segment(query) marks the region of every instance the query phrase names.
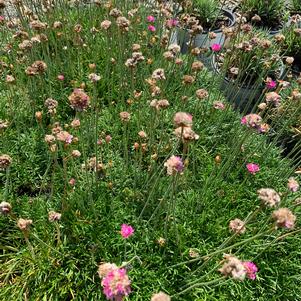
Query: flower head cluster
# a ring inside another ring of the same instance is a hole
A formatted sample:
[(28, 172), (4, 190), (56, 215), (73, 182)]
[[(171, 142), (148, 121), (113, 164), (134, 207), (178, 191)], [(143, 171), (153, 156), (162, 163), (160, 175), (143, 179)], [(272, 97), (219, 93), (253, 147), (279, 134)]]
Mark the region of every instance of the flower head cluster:
[(12, 208), (11, 204), (7, 202), (4, 201), (0, 203), (0, 214), (4, 215), (9, 214)]
[(2, 154), (4, 155), (0, 155), (0, 170), (4, 170), (8, 168), (10, 166), (12, 162), (12, 158), (8, 155), (6, 154)]
[(48, 214), (48, 220), (51, 222), (59, 221), (61, 218), (61, 213), (56, 212), (54, 211), (50, 211)]
[(163, 99), (157, 100), (158, 99), (154, 99), (150, 102), (150, 106), (156, 109), (157, 110), (164, 109), (168, 107), (169, 105), (169, 103), (167, 99)]
[(132, 55), (132, 57), (128, 59), (127, 60), (125, 63), (126, 66), (130, 68), (132, 68), (136, 67), (139, 62), (144, 61), (145, 58), (144, 57), (141, 52), (133, 52)]
[(26, 68), (25, 73), (30, 76), (38, 75), (39, 74), (43, 74), (47, 69), (47, 64), (45, 62), (41, 61), (35, 61), (32, 65)]
[(101, 282), (102, 288), (103, 286), (103, 291), (109, 301), (110, 300), (122, 301), (123, 297), (128, 295), (131, 291), (131, 287), (130, 286), (131, 282), (128, 277), (126, 269), (122, 268), (109, 268), (109, 272), (104, 276)]
[(235, 233), (238, 234), (242, 234), (246, 231), (245, 224), (243, 221), (237, 218), (235, 219), (230, 221), (229, 225), (229, 229), (230, 231)]
[(246, 167), (249, 172), (250, 173), (254, 175), (255, 174), (260, 171), (260, 168), (258, 164), (253, 163), (249, 163), (245, 165), (247, 166)]
[(281, 97), (277, 92), (268, 92), (265, 97), (267, 105), (268, 104), (270, 104), (276, 107), (278, 107), (280, 105)]
[(252, 128), (259, 129), (262, 122), (262, 117), (256, 114), (249, 114), (242, 117), (241, 122), (241, 124), (245, 125), (250, 128)]
[(22, 231), (27, 231), (29, 230), (29, 226), (32, 224), (32, 220), (30, 219), (26, 219), (20, 218), (19, 220), (18, 218), (17, 224), (18, 228)]
[(259, 198), (265, 206), (269, 207), (273, 207), (277, 206), (280, 202), (281, 201), (280, 196), (274, 189), (268, 188), (262, 188), (257, 191), (257, 193)]
[(56, 109), (58, 105), (58, 102), (54, 99), (49, 98), (47, 99), (46, 100), (44, 104), (47, 109), (49, 114), (54, 115), (56, 114)]
[(246, 277), (252, 280), (256, 280), (256, 273), (258, 272), (258, 268), (257, 267), (254, 263), (249, 261), (245, 261), (245, 262), (240, 260), (236, 257), (228, 254), (224, 254), (225, 262), (221, 269), (219, 269), (220, 272), (227, 277), (230, 277), (236, 280), (243, 281)]
[(276, 223), (276, 225), (277, 227), (290, 229), (293, 228), (296, 220), (296, 216), (287, 208), (281, 208), (273, 212), (272, 216)]
[(246, 270), (242, 262), (237, 257), (226, 254), (224, 257), (226, 262), (224, 264), (221, 269), (218, 270), (224, 275), (224, 276), (233, 278), (233, 279), (241, 281), (245, 279), (246, 275)]
[(173, 155), (164, 163), (164, 165), (167, 169), (167, 174), (173, 176), (179, 173), (182, 173), (184, 169), (184, 164), (181, 158)]
[(193, 123), (191, 114), (183, 112), (177, 112), (174, 116), (174, 117), (173, 121), (176, 128), (174, 132), (177, 137), (181, 139), (185, 143), (190, 142), (188, 141), (198, 140), (200, 136), (196, 134), (192, 129), (192, 125)]
[(245, 267), (247, 279), (248, 278), (252, 280), (255, 280), (256, 278), (256, 273), (258, 272), (258, 268), (257, 267), (254, 263), (250, 261), (245, 261), (247, 262), (243, 262), (244, 267)]
[(70, 105), (73, 109), (80, 112), (85, 110), (89, 107), (90, 101), (90, 97), (85, 93), (83, 89), (74, 89), (74, 90), (70, 96), (68, 97)]
[(126, 224), (122, 224), (121, 226), (121, 230), (120, 232), (122, 237), (124, 238), (128, 238), (134, 234), (134, 228), (131, 226)]
[(160, 292), (155, 294), (151, 297), (151, 301), (170, 301), (171, 299), (171, 297), (163, 292)]
[(290, 179), (289, 177), (288, 183), (287, 185), (290, 191), (292, 192), (296, 192), (298, 191), (300, 186), (298, 182), (295, 178), (291, 177)]

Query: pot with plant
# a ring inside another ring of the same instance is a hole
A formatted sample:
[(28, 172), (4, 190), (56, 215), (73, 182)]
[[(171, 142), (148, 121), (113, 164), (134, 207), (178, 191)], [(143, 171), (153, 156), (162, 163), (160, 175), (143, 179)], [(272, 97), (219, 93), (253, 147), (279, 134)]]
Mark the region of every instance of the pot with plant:
[(235, 15), (230, 11), (222, 8), (219, 0), (195, 0), (192, 5), (185, 5), (182, 1), (182, 10), (179, 16), (179, 26), (172, 38), (172, 43), (178, 43), (181, 47), (181, 52), (184, 54), (195, 48), (200, 48), (202, 54), (206, 53), (212, 45), (223, 45), (225, 40), (225, 36), (223, 32), (225, 28), (230, 29), (235, 23)]
[(212, 67), (216, 73), (221, 76), (221, 88), (230, 102), (234, 103), (236, 107), (243, 111), (251, 111), (253, 107), (259, 103), (262, 97), (263, 92), (267, 89), (272, 89), (276, 80), (281, 79), (284, 73), (284, 69), (280, 53), (280, 45), (270, 40), (266, 33), (259, 31), (249, 31), (249, 26), (242, 26), (231, 39), (229, 44), (224, 46), (220, 52), (213, 53), (212, 62)]
[(283, 28), (285, 24), (288, 19), (288, 16), (286, 8), (286, 0), (242, 0), (241, 5), (240, 3), (239, 9), (248, 22), (260, 29), (268, 30), (270, 35), (277, 34)]

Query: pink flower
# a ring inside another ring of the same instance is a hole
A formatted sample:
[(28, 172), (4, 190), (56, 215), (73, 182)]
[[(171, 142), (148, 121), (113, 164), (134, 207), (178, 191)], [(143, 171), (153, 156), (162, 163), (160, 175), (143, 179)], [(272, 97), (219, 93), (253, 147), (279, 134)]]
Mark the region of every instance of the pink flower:
[(216, 43), (217, 44), (213, 44), (211, 47), (212, 51), (215, 52), (219, 52), (221, 49), (221, 45)]
[(64, 79), (64, 75), (61, 74), (57, 76), (57, 79), (61, 81), (64, 81), (65, 77)]
[(113, 138), (109, 135), (108, 134), (105, 138), (106, 143), (110, 143), (110, 142), (112, 139)]
[(131, 288), (130, 286), (131, 282), (127, 274), (126, 269), (122, 268), (114, 268), (108, 272), (102, 280), (101, 282), (102, 288), (103, 286), (103, 291), (106, 296), (107, 299), (110, 300), (122, 301), (124, 296), (126, 296), (131, 292)]
[(134, 231), (134, 228), (131, 226), (126, 224), (122, 224), (121, 227), (121, 234), (123, 238), (127, 238), (133, 235)]
[(1, 15), (0, 16), (0, 22), (3, 22), (5, 19), (5, 17)]
[(176, 156), (171, 156), (164, 164), (165, 167), (167, 167), (167, 174), (170, 175), (176, 175), (177, 173), (181, 173), (184, 169), (184, 165), (182, 160), (180, 157)]
[(243, 264), (246, 270), (247, 275), (246, 275), (249, 279), (254, 280), (256, 279), (256, 273), (258, 272), (258, 268), (257, 267), (253, 262), (247, 261), (245, 262), (243, 262)]
[(73, 178), (72, 177), (69, 181), (69, 185), (73, 187), (74, 185), (75, 187), (76, 182), (77, 181)]
[(266, 88), (268, 89), (272, 89), (276, 88), (277, 84), (277, 83), (270, 78), (267, 78), (266, 83)]
[(156, 30), (155, 26), (151, 25), (149, 25), (148, 28), (149, 31), (153, 32), (157, 31)]
[(258, 165), (254, 163), (250, 163), (246, 164), (246, 166), (248, 170), (251, 174), (256, 174), (260, 169), (259, 165)]
[(148, 16), (147, 17), (147, 21), (151, 23), (155, 22), (155, 17), (151, 15), (150, 15)]
[(178, 20), (176, 19), (170, 19), (166, 21), (166, 26), (170, 28), (172, 27), (176, 27), (178, 24)]

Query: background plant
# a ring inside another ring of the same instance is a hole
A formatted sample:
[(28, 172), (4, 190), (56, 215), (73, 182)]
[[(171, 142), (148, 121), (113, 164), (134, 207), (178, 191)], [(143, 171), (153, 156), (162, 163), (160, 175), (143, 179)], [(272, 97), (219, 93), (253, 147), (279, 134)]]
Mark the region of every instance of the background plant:
[[(242, 13), (247, 16), (248, 21), (252, 21), (256, 24), (269, 29), (276, 29), (284, 23), (285, 17), (285, 1), (281, 0), (280, 1), (274, 0), (257, 0), (259, 1), (253, 0), (243, 0), (240, 5)], [(253, 17), (257, 15), (258, 17)]]

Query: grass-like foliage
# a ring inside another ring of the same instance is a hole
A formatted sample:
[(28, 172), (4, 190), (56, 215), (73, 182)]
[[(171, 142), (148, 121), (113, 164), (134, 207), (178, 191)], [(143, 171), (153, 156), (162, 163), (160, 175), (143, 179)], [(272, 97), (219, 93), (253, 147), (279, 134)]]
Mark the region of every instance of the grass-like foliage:
[[(21, 1), (14, 1), (18, 19), (8, 15), (0, 24), (1, 45), (0, 56), (0, 300), (150, 300), (154, 301), (183, 300), (295, 300), (301, 299), (300, 278), (300, 198), (297, 169), (301, 165), (298, 144), (294, 149), (295, 158), (285, 158), (275, 143), (280, 135), (272, 135), (275, 122), (288, 118), (279, 111), (276, 118), (272, 118), (270, 112), (280, 107), (300, 87), (296, 81), (293, 90), (286, 90), (286, 85), (271, 81), (265, 99), (260, 110), (242, 117), (224, 97), (220, 90), (217, 76), (209, 72), (193, 53), (180, 55), (180, 46), (168, 43), (176, 29), (177, 21), (169, 4), (131, 1), (101, 2), (84, 5), (78, 1)], [(282, 123), (278, 133), (287, 125)]]

